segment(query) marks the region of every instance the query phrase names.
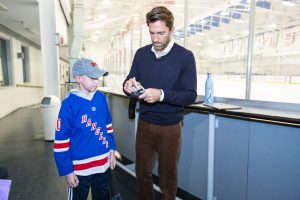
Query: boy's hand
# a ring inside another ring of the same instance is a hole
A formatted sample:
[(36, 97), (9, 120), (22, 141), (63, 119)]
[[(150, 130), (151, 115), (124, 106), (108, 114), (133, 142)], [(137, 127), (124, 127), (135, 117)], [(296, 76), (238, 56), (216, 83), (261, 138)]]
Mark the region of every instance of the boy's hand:
[(116, 158), (114, 152), (111, 152), (110, 155), (110, 168), (113, 170), (115, 168), (116, 164)]
[(79, 185), (79, 181), (77, 176), (73, 173), (70, 173), (72, 174), (68, 174), (66, 177), (66, 179), (68, 186), (71, 186), (69, 187), (74, 188), (78, 186)]

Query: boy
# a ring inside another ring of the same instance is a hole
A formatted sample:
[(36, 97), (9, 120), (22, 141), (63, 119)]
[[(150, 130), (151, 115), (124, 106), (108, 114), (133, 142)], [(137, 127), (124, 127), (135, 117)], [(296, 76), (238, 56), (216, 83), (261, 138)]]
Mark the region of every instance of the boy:
[(54, 146), (54, 155), (58, 170), (60, 176), (66, 176), (68, 187), (68, 199), (77, 200), (86, 200), (88, 196), (89, 190), (91, 188), (92, 199), (110, 200), (109, 190), (110, 169), (114, 169), (116, 165), (116, 159), (114, 153), (115, 149), (115, 145), (112, 126), (112, 120), (105, 97), (101, 92), (97, 91), (99, 83), (99, 77), (106, 76), (108, 72), (101, 70), (95, 62), (89, 59), (81, 58), (74, 63), (73, 70), (73, 75), (78, 85), (78, 89), (72, 90), (68, 93), (62, 103), (57, 121)]

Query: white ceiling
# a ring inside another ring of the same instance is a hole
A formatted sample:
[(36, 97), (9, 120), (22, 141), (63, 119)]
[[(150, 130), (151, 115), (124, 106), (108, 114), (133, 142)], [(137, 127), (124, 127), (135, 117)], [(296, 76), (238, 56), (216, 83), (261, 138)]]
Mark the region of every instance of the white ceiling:
[[(37, 0), (0, 0), (0, 23), (12, 30), (13, 30), (28, 39), (38, 44), (40, 43), (39, 28), (39, 20), (38, 5)], [(8, 9), (6, 10), (5, 10), (1, 7), (1, 4), (2, 5)]]

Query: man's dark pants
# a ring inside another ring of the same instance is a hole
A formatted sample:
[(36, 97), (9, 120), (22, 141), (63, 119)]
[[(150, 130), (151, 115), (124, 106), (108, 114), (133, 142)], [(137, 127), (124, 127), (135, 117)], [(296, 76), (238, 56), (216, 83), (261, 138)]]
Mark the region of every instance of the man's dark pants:
[(177, 162), (179, 154), (181, 141), (181, 122), (174, 125), (166, 126), (157, 125), (145, 122), (140, 119), (139, 118), (136, 139), (136, 170), (138, 186), (138, 194), (139, 200), (153, 200), (154, 196), (153, 192), (152, 171), (155, 152), (157, 152), (158, 156), (158, 162), (159, 184), (162, 194), (162, 200), (173, 200), (176, 198), (177, 186)]

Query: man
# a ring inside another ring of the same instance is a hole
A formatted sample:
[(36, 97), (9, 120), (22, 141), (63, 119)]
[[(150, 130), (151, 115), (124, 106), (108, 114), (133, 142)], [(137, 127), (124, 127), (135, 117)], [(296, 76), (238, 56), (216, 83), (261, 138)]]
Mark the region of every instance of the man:
[(184, 106), (193, 103), (197, 97), (196, 88), (196, 72), (195, 61), (193, 53), (175, 43), (173, 39), (174, 29), (173, 24), (174, 20), (173, 15), (166, 7), (159, 6), (154, 8), (146, 14), (146, 19), (152, 41), (152, 45), (148, 45), (137, 50), (132, 65), (130, 72), (123, 84), (124, 92), (129, 95), (138, 90), (143, 92), (138, 98), (140, 102), (139, 118), (138, 123), (136, 139), (136, 171), (138, 187), (138, 196), (140, 200), (153, 200), (152, 175), (152, 170), (155, 151), (158, 155), (158, 162), (159, 184), (162, 194), (162, 199), (167, 200), (174, 200), (176, 196), (177, 186), (177, 162), (181, 141), (181, 129), (183, 117)]

